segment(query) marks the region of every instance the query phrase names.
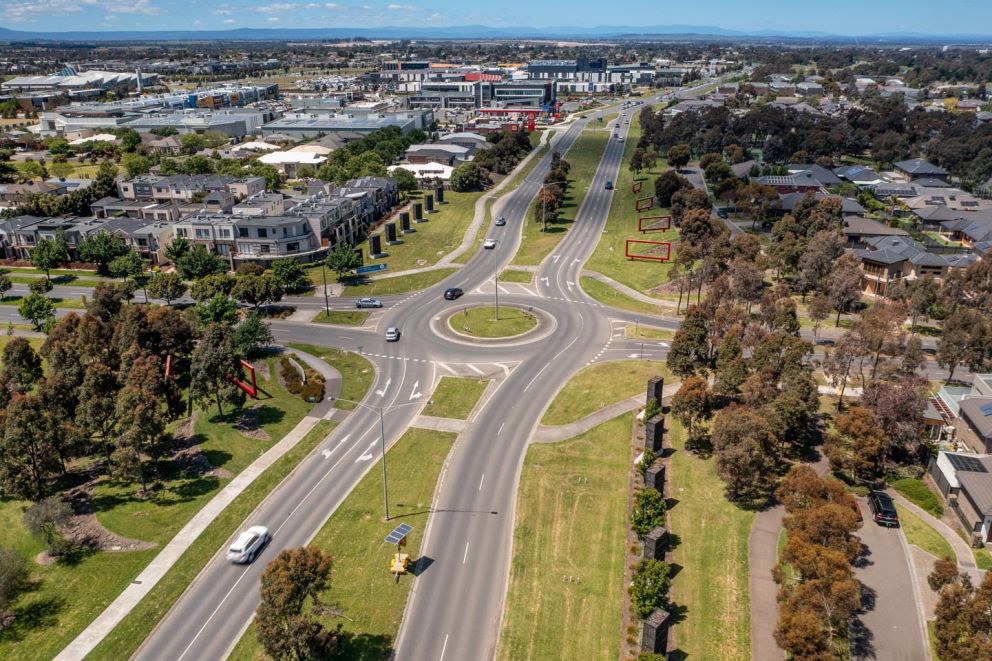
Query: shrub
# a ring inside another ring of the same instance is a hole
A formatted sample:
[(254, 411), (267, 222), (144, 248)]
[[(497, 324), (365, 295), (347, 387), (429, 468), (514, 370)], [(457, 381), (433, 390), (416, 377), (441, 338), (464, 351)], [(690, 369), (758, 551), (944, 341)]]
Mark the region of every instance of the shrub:
[(939, 497), (930, 490), (923, 481), (917, 479), (905, 478), (893, 482), (891, 486), (916, 505), (935, 516), (940, 517), (943, 513), (943, 506)]
[(641, 460), (637, 465), (637, 469), (643, 479), (646, 475), (647, 470), (649, 469), (657, 457), (655, 451), (650, 448), (646, 448), (644, 452)]
[(52, 290), (53, 286), (49, 280), (44, 278), (39, 278), (32, 281), (29, 285), (29, 291), (32, 293), (42, 295)]
[(304, 385), (297, 369), (287, 356), (282, 356), (279, 363), (280, 367), (280, 374), (285, 384), (287, 390), (294, 395), (299, 395), (302, 391)]
[(666, 505), (663, 495), (655, 489), (645, 489), (637, 493), (633, 510), (631, 527), (641, 541), (654, 528), (664, 524), (665, 520)]
[(664, 607), (667, 603), (667, 597), (670, 583), (669, 574), (669, 567), (665, 562), (653, 559), (639, 561), (634, 570), (631, 586), (631, 594), (638, 617), (645, 620), (655, 609)]
[(32, 505), (25, 512), (23, 518), (24, 525), (31, 534), (45, 541), (49, 554), (53, 557), (58, 557), (70, 554), (74, 546), (62, 535), (61, 528), (67, 525), (72, 515), (72, 511), (69, 505), (57, 496), (51, 496)]
[(652, 398), (648, 402), (644, 412), (644, 421), (646, 422), (660, 413), (662, 410), (661, 406), (656, 399)]

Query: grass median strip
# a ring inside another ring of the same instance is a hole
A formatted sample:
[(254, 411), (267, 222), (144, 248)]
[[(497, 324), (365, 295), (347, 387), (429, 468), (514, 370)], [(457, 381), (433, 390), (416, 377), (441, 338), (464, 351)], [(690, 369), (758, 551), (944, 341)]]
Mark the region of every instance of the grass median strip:
[(128, 658), (148, 635), (196, 576), (228, 538), (238, 531), (246, 518), (255, 510), (269, 492), (274, 488), (333, 430), (335, 423), (321, 420), (303, 439), (260, 476), (214, 520), (153, 589), (95, 649), (87, 658), (95, 660)]
[(658, 315), (661, 309), (659, 305), (655, 305), (632, 298), (605, 283), (591, 276), (580, 276), (580, 286), (590, 297), (604, 305), (643, 314)]
[(938, 558), (949, 557), (956, 561), (956, 556), (950, 544), (930, 525), (903, 506), (896, 504), (901, 528), (908, 544), (912, 544)]
[(528, 284), (532, 284), (534, 276), (532, 272), (514, 269), (505, 269), (499, 275), (499, 281), (502, 282)]
[[(382, 480), (380, 470), (370, 470), (334, 512), (312, 542), (334, 558), (333, 577), (325, 600), (338, 605), (346, 618), (327, 618), (325, 624), (332, 628), (341, 623), (344, 633), (339, 658), (373, 660), (389, 658), (413, 579), (404, 575), (397, 585), (389, 571), (390, 558), (395, 549), (382, 541), (399, 521), (382, 521)], [(391, 516), (414, 527), (407, 539), (406, 551), (413, 561), (417, 559), (441, 467), (456, 437), (454, 433), (409, 429), (388, 452)], [(253, 624), (242, 637), (229, 658), (233, 660), (253, 661), (267, 658), (259, 645)]]
[(671, 378), (664, 361), (619, 360), (596, 364), (582, 369), (571, 378), (554, 399), (541, 421), (545, 425), (563, 425), (575, 422), (603, 408), (642, 393), (647, 379), (660, 375), (670, 382)]
[(629, 324), (626, 328), (626, 337), (630, 339), (657, 340), (672, 340), (676, 331), (638, 324)]
[(564, 237), (573, 222), (590, 185), (610, 136), (608, 132), (586, 128), (564, 156), (571, 166), (568, 177), (571, 184), (560, 212), (561, 216), (557, 222), (549, 225), (548, 231), (542, 232), (541, 224), (534, 220), (534, 207), (537, 201), (532, 201), (525, 217), (521, 244), (511, 264), (518, 265), (539, 265)]
[(746, 661), (751, 658), (748, 553), (749, 537), (755, 514), (737, 507), (726, 500), (723, 483), (716, 474), (713, 458), (703, 459), (684, 450), (685, 429), (669, 416), (667, 424), (671, 425), (668, 435), (675, 452), (671, 457), (668, 471), (671, 493), (679, 502), (668, 511), (671, 529), (680, 541), (673, 553), (673, 562), (682, 568), (672, 583), (673, 603), (685, 608), (685, 619), (675, 626), (677, 648), (690, 658)]
[(656, 216), (669, 214), (667, 209), (656, 208), (640, 213), (634, 210), (635, 199), (654, 196), (654, 180), (668, 167), (664, 159), (659, 159), (654, 168), (638, 173), (636, 180), (642, 182), (642, 190), (635, 194), (631, 188), (636, 178), (627, 166), (641, 135), (641, 130), (639, 113), (633, 113), (624, 151), (624, 155), (606, 225), (596, 248), (585, 267), (603, 274), (638, 291), (646, 293), (651, 289), (668, 281), (668, 272), (671, 262), (631, 261), (625, 257), (626, 239), (632, 239), (676, 242), (678, 237), (677, 231), (673, 229), (660, 232), (640, 233), (637, 229), (638, 216)]
[(344, 296), (354, 297), (384, 295), (408, 293), (433, 286), (453, 274), (458, 269), (452, 268), (439, 268), (409, 275), (373, 280), (359, 284), (345, 284)]
[(479, 379), (443, 376), (440, 380), (432, 395), (429, 403), (423, 411), (423, 415), (464, 420), (468, 418), (490, 381)]
[(321, 311), (312, 321), (315, 323), (350, 326), (359, 326), (363, 325), (369, 316), (369, 312), (338, 310), (333, 310), (329, 311)]
[(537, 318), (531, 313), (519, 308), (502, 306), (498, 307), (498, 316), (493, 306), (478, 306), (465, 309), (452, 315), (448, 321), (450, 327), (457, 332), (466, 335), (482, 338), (498, 338), (513, 337), (528, 332), (537, 326)]
[(627, 480), (632, 414), (624, 414), (574, 438), (556, 444), (536, 444), (528, 448), (520, 480), (510, 575), (498, 659), (616, 659), (619, 655), (625, 543), (627, 527)]

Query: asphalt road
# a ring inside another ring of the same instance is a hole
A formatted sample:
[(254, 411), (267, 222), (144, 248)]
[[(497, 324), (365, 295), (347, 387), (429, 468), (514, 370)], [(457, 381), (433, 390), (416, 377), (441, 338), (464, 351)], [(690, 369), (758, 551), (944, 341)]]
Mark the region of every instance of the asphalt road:
[(863, 560), (855, 569), (855, 575), (862, 584), (862, 601), (863, 611), (855, 620), (851, 637), (851, 658), (855, 660), (872, 659), (879, 661), (923, 661), (928, 658), (926, 651), (928, 643), (911, 576), (910, 560), (899, 529), (879, 526), (874, 521), (864, 498), (858, 500), (864, 517), (864, 525), (857, 533), (865, 549)]

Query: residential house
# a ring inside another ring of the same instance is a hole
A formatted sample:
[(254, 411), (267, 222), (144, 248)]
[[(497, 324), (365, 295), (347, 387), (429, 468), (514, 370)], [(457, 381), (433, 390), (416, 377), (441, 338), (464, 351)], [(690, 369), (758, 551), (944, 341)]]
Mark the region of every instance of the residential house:
[(865, 294), (871, 296), (885, 296), (888, 289), (896, 282), (913, 280), (927, 275), (941, 280), (951, 268), (965, 268), (977, 259), (974, 255), (958, 254), (947, 256), (929, 252), (919, 243), (907, 237), (890, 235), (862, 239), (867, 248), (856, 249), (852, 252), (859, 260), (862, 273), (862, 288)]
[[(839, 199), (841, 203), (841, 211), (843, 216), (861, 216), (867, 211), (855, 200), (850, 198), (833, 195), (817, 191), (813, 196), (817, 201), (829, 198)], [(797, 193), (788, 193), (780, 196), (780, 203), (779, 207), (773, 210), (773, 213), (792, 213), (797, 205), (804, 199), (807, 193), (795, 192)]]
[(863, 165), (854, 165), (852, 166), (844, 166), (834, 169), (834, 173), (841, 179), (851, 182), (860, 187), (872, 187), (880, 184), (887, 183), (885, 178), (875, 171)]
[(869, 247), (868, 239), (886, 236), (893, 236), (908, 237), (908, 232), (900, 228), (890, 226), (872, 219), (857, 215), (848, 215), (844, 217), (842, 231), (847, 241), (848, 248)]
[(756, 183), (772, 187), (781, 194), (815, 192), (820, 190), (822, 186), (812, 172), (806, 171), (802, 171), (794, 174), (786, 175), (772, 175), (762, 176), (755, 179)]
[(795, 86), (795, 93), (799, 96), (807, 98), (817, 96), (821, 96), (824, 94), (824, 90), (823, 86), (816, 82), (806, 81), (800, 83)]
[(44, 181), (31, 181), (24, 183), (0, 184), (0, 207), (15, 207), (27, 203), (32, 196), (40, 194), (55, 195), (63, 195), (67, 193), (69, 188), (65, 183)]
[[(962, 526), (972, 538), (984, 543), (992, 542), (992, 457), (988, 454), (977, 454), (941, 451), (928, 467), (928, 472), (948, 502), (949, 510), (955, 514)], [(986, 399), (984, 404), (978, 405), (987, 407), (987, 413), (981, 415), (988, 420), (992, 414), (992, 399)], [(990, 438), (992, 440), (992, 424), (988, 424)]]
[(949, 175), (947, 171), (923, 159), (917, 158), (894, 163), (894, 168), (909, 181), (914, 181), (921, 178), (934, 178), (946, 181)]
[(820, 185), (827, 188), (841, 185), (841, 180), (833, 171), (816, 164), (788, 164), (787, 169), (790, 175), (801, 174), (799, 173), (808, 172), (818, 181)]
[(469, 148), (456, 144), (431, 143), (425, 144), (411, 145), (406, 152), (406, 159), (409, 163), (416, 164), (437, 163), (454, 166), (471, 160), (473, 155)]

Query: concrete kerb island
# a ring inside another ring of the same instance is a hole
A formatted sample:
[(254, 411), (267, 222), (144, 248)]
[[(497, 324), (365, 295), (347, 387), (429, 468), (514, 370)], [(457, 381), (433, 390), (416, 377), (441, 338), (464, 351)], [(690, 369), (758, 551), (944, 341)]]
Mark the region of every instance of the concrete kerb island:
[(501, 304), (499, 309), (520, 311), (535, 318), (535, 325), (522, 332), (511, 335), (492, 337), (477, 336), (463, 331), (461, 319), (469, 309), (492, 311), (492, 304), (464, 304), (448, 311), (444, 314), (433, 319), (431, 326), (435, 333), (446, 340), (468, 345), (509, 346), (527, 344), (543, 339), (552, 334), (557, 327), (557, 322), (551, 314), (537, 307), (517, 304)]

